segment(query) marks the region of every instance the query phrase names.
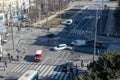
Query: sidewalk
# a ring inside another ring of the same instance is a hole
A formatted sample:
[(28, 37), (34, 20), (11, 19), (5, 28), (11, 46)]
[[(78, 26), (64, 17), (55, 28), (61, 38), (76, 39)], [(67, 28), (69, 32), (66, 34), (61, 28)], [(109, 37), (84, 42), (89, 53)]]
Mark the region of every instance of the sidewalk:
[[(7, 76), (11, 74), (9, 73), (11, 69), (15, 66), (20, 63), (21, 60), (22, 62), (22, 57), (20, 61), (11, 61), (11, 62), (10, 64), (8, 60), (7, 65), (9, 67), (5, 68), (5, 71), (4, 69), (4, 65), (1, 61), (0, 64), (2, 64), (0, 67), (0, 80), (4, 80), (6, 76), (7, 78)], [(15, 50), (14, 52), (12, 49), (12, 45), (11, 44), (12, 40), (11, 39), (7, 39), (10, 41), (6, 44), (5, 43), (5, 47), (8, 46), (9, 46), (9, 49), (6, 51), (13, 54), (10, 55), (12, 55), (14, 59), (16, 59), (16, 55), (19, 53)], [(48, 16), (48, 21), (54, 18), (59, 14), (63, 13), (64, 11), (68, 10), (74, 6), (74, 3), (70, 3), (66, 9), (59, 12), (55, 12), (57, 13), (53, 15), (49, 17)], [(34, 26), (38, 26), (36, 25), (41, 23), (42, 24), (46, 23), (47, 18), (43, 20), (41, 20), (33, 24)], [(18, 37), (21, 35), (19, 35), (15, 32), (19, 32), (17, 31), (17, 27), (13, 27), (13, 29), (14, 33), (13, 31), (14, 37)], [(26, 30), (24, 30), (25, 28), (23, 30), (23, 27), (21, 32), (26, 32)], [(11, 38), (10, 36), (9, 38)], [(11, 34), (10, 33), (10, 35), (11, 35)], [(16, 40), (16, 42), (17, 42), (17, 41)], [(10, 45), (11, 45), (11, 46), (10, 47)], [(16, 45), (15, 44), (15, 46), (16, 46)]]
[(52, 15), (47, 18), (46, 18), (43, 20), (38, 21), (35, 23), (32, 25), (36, 27), (36, 26), (41, 24), (41, 25), (46, 23), (47, 19), (49, 21), (56, 17), (58, 15), (70, 9), (74, 6), (76, 2), (72, 2), (74, 3), (70, 3), (67, 7), (67, 8), (59, 12), (56, 12), (56, 13)]

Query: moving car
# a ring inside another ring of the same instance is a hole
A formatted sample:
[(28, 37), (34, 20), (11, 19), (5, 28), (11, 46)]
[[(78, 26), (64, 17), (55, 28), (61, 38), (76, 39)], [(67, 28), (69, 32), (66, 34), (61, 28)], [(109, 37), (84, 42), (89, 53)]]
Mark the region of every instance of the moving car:
[(61, 24), (68, 25), (72, 25), (73, 21), (72, 19), (68, 19), (63, 22), (61, 22)]
[(43, 54), (43, 50), (37, 50), (35, 54), (34, 59), (36, 61), (41, 61), (43, 57), (44, 53)]
[[(106, 46), (102, 43), (96, 42), (96, 48), (99, 48), (104, 49), (105, 47)], [(94, 40), (90, 40), (92, 41), (87, 41), (87, 44), (93, 47), (94, 47)]]
[(71, 45), (76, 46), (81, 46), (86, 45), (86, 40), (76, 40), (72, 42), (71, 41)]
[(56, 50), (62, 50), (68, 47), (67, 46), (66, 44), (59, 44), (59, 45), (54, 47), (53, 49)]

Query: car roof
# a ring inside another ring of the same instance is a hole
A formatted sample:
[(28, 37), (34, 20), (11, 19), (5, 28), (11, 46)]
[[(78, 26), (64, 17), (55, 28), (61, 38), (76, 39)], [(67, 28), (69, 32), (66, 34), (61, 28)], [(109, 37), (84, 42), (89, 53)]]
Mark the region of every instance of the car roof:
[(37, 50), (35, 54), (41, 54), (42, 52), (42, 50)]
[(85, 40), (74, 40), (77, 41), (87, 41)]
[(61, 45), (67, 45), (65, 44), (58, 44)]

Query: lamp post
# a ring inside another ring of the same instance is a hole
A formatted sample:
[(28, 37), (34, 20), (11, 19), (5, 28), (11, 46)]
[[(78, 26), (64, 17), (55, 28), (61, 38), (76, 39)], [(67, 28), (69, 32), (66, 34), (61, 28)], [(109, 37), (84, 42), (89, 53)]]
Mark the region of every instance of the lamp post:
[[(94, 46), (93, 59), (93, 63), (95, 60), (96, 50), (96, 46), (97, 34), (97, 27), (98, 23), (97, 25), (98, 21), (98, 17), (99, 19), (98, 14), (98, 9), (97, 7), (96, 16), (95, 26), (94, 39)], [(97, 4), (98, 4), (98, 3), (97, 2)]]
[[(14, 39), (13, 30), (13, 26), (14, 25), (10, 24), (12, 35), (12, 41), (13, 51), (14, 49)], [(12, 18), (11, 8), (11, 4), (9, 5), (10, 11), (10, 22)]]

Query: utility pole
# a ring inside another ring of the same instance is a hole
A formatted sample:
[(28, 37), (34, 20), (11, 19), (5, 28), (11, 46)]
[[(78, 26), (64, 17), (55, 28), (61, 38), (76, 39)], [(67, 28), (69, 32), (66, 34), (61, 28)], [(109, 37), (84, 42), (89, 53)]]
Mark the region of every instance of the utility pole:
[[(94, 39), (94, 46), (93, 59), (93, 63), (95, 61), (96, 49), (96, 45), (97, 33), (97, 29), (98, 23), (97, 25), (98, 21), (98, 9), (97, 7), (96, 16), (95, 26)], [(97, 4), (98, 4), (98, 3), (97, 2)]]
[(0, 32), (0, 53), (2, 53), (2, 34)]
[(47, 17), (46, 22), (46, 27), (48, 27), (48, 12), (49, 14), (48, 9), (48, 0), (45, 0), (45, 4), (46, 16)]
[[(13, 26), (14, 25), (10, 24), (12, 35), (12, 41), (13, 51), (14, 49), (14, 39), (13, 30)], [(9, 5), (10, 11), (10, 22), (12, 18), (11, 8), (11, 4)]]

